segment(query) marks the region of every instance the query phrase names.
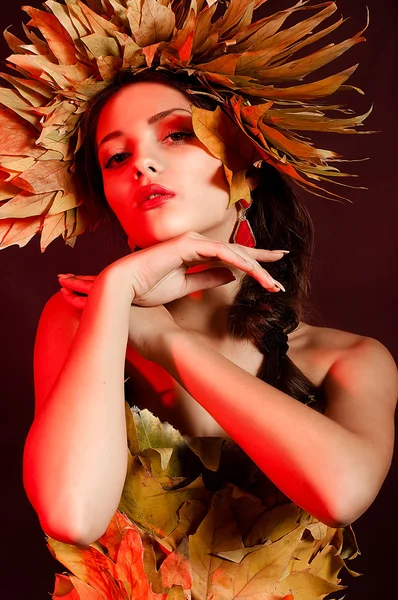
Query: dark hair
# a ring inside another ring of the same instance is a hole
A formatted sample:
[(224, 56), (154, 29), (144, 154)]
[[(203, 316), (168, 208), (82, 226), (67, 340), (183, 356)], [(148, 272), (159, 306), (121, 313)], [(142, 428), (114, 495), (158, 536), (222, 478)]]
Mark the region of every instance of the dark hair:
[[(286, 179), (277, 169), (264, 162), (259, 170), (259, 184), (252, 192), (253, 201), (247, 212), (247, 217), (255, 235), (257, 247), (273, 249), (287, 249), (291, 252), (275, 263), (262, 263), (269, 273), (284, 285), (286, 292), (269, 292), (250, 275), (246, 275), (232, 305), (227, 308), (228, 312), (230, 332), (236, 337), (248, 339), (264, 354), (264, 360), (256, 376), (278, 389), (324, 413), (324, 398), (320, 396), (321, 392), (294, 364), (286, 354), (287, 345), (282, 340), (297, 328), (309, 308), (313, 309), (308, 300), (314, 243), (314, 228), (309, 212), (300, 201)], [(107, 201), (104, 194), (101, 172), (95, 149), (95, 136), (100, 111), (113, 94), (127, 84), (142, 81), (160, 81), (179, 89), (193, 105), (212, 110), (216, 109), (216, 101), (205, 95), (189, 94), (190, 89), (204, 89), (194, 76), (162, 70), (147, 69), (137, 74), (121, 70), (110, 84), (90, 102), (81, 123), (82, 143), (75, 156), (75, 170), (77, 191), (87, 211), (90, 231), (94, 231), (101, 223), (107, 222), (110, 228), (117, 231), (116, 238), (123, 238), (124, 231)]]

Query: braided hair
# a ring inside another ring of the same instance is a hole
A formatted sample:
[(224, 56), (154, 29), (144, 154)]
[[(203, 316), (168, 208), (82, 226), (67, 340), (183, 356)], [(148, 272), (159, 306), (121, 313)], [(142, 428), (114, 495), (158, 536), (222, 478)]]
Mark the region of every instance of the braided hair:
[[(260, 176), (258, 187), (251, 192), (253, 201), (246, 214), (255, 235), (257, 248), (287, 249), (291, 252), (275, 263), (262, 263), (269, 273), (284, 285), (286, 292), (270, 292), (249, 275), (245, 276), (233, 303), (228, 309), (229, 330), (234, 336), (250, 340), (265, 356), (257, 376), (266, 382), (304, 403), (324, 412), (323, 399), (319, 397), (320, 392), (287, 356), (288, 346), (288, 334), (295, 330), (303, 317), (304, 309), (309, 307), (308, 295), (310, 280), (310, 270), (313, 250), (314, 232), (311, 217), (281, 173), (264, 161), (256, 171)], [(146, 70), (136, 74), (121, 70), (107, 87), (93, 98), (82, 119), (82, 143), (75, 156), (74, 166), (77, 192), (81, 198), (88, 217), (90, 231), (95, 231), (104, 220), (108, 225), (120, 249), (120, 240), (125, 237), (125, 233), (106, 199), (103, 188), (102, 177), (94, 146), (96, 129), (100, 111), (110, 97), (126, 84), (142, 81), (160, 81), (179, 89), (194, 105), (213, 111), (216, 107), (215, 101), (207, 96), (192, 95), (187, 91), (195, 84), (195, 77), (182, 73), (172, 73), (168, 71)], [(123, 253), (116, 252), (113, 244), (113, 253), (122, 257)], [(318, 401), (314, 396), (318, 392)]]
[(294, 331), (303, 317), (312, 307), (308, 301), (308, 296), (310, 285), (310, 269), (313, 255), (314, 231), (312, 220), (307, 210), (299, 201), (293, 190), (282, 175), (270, 165), (263, 163), (261, 167), (259, 185), (252, 192), (253, 201), (246, 214), (251, 226), (259, 248), (280, 249), (287, 249), (291, 252), (278, 261), (270, 263), (259, 263), (286, 288), (286, 292), (269, 292), (256, 279), (246, 274), (239, 291), (232, 305), (228, 308), (230, 332), (236, 337), (249, 339), (263, 353), (264, 357), (257, 376), (271, 385), (319, 411), (324, 412), (324, 398), (321, 391), (300, 371), (287, 355), (288, 346), (288, 334)]

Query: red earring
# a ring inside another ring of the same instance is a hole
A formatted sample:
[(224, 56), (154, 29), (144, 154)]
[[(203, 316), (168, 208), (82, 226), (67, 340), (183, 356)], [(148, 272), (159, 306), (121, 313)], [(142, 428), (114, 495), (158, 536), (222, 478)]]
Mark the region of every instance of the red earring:
[(242, 213), (238, 218), (234, 231), (232, 235), (233, 242), (243, 246), (252, 247), (256, 247), (256, 242), (254, 234), (249, 222), (245, 216), (246, 212), (250, 205), (246, 200), (242, 199), (238, 202), (240, 202), (244, 209)]

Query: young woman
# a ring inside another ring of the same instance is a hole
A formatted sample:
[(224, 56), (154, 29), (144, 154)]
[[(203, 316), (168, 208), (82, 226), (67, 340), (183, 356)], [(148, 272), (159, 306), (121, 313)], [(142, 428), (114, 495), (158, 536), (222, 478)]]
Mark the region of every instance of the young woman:
[[(346, 558), (356, 554), (347, 548), (349, 527), (372, 504), (389, 470), (393, 450), (394, 414), (398, 389), (396, 365), (389, 351), (377, 339), (306, 323), (314, 231), (310, 217), (281, 172), (292, 157), (275, 162), (272, 155), (246, 171), (252, 201), (247, 212), (244, 202), (230, 203), (230, 187), (223, 164), (193, 132), (192, 106), (216, 110), (215, 96), (190, 94), (190, 75), (149, 69), (136, 73), (123, 69), (92, 98), (84, 113), (74, 165), (74, 183), (92, 224), (104, 218), (116, 223), (133, 251), (111, 263), (97, 275), (60, 275), (61, 291), (48, 300), (40, 319), (35, 346), (35, 418), (26, 441), (24, 456), (24, 487), (47, 535), (53, 538), (52, 550), (64, 547), (65, 564), (86, 583), (89, 579), (70, 546), (79, 546), (79, 559), (87, 555), (104, 575), (104, 560), (113, 560), (121, 509), (131, 520), (127, 529), (139, 531), (145, 545), (150, 539), (192, 565), (189, 577), (179, 584), (186, 597), (220, 599), (240, 581), (237, 570), (268, 560), (256, 573), (256, 598), (294, 598), (294, 592), (306, 588), (308, 600), (341, 588), (337, 575)], [(124, 45), (123, 60), (131, 60), (132, 50), (124, 37), (128, 22), (138, 41), (140, 32), (131, 7), (125, 16), (119, 3), (113, 21), (93, 19), (93, 13), (72, 3), (61, 10), (54, 1), (50, 4), (66, 30), (57, 29), (52, 21), (31, 11), (63, 68), (58, 70), (51, 59), (48, 72), (62, 89), (63, 102), (68, 95), (68, 82), (76, 76), (74, 92), (79, 101), (91, 90), (87, 58), (76, 67), (72, 41), (81, 53), (82, 32), (104, 80), (116, 61), (116, 40)], [(158, 581), (160, 550), (153, 545), (144, 575), (135, 579), (136, 584), (151, 574), (151, 592), (141, 598), (171, 591), (170, 580)], [(196, 441), (190, 447), (206, 467), (199, 472), (205, 483), (198, 501), (198, 465), (177, 455), (178, 431)], [(178, 496), (187, 478), (190, 497), (172, 508), (170, 498)], [(223, 440), (219, 466), (206, 440)], [(75, 135), (74, 107), (62, 105), (50, 125), (70, 111)], [(49, 93), (41, 77), (32, 98)], [(176, 441), (172, 472), (166, 472), (170, 447)], [(214, 553), (224, 551), (214, 571), (208, 564)], [(48, 162), (66, 148), (49, 146)], [(276, 32), (285, 20), (279, 15), (269, 25)], [(209, 506), (211, 492), (215, 492), (208, 514), (189, 512)], [(222, 520), (233, 505), (235, 524)], [(206, 594), (203, 590), (204, 562), (208, 565)], [(161, 489), (145, 496), (155, 479)], [(126, 415), (125, 398), (136, 406)], [(184, 53), (190, 37), (178, 42)], [(31, 55), (22, 63), (25, 72), (31, 64)], [(167, 517), (180, 515), (171, 528)], [(90, 40), (88, 23), (98, 38)], [(39, 77), (36, 62), (31, 76)], [(197, 548), (198, 535), (205, 560)], [(112, 583), (121, 577), (111, 571)], [(44, 51), (37, 60), (46, 61)]]
[[(47, 534), (66, 543), (91, 544), (104, 533), (119, 503), (126, 477), (126, 431), (123, 384), (126, 367), (133, 385), (132, 402), (178, 428), (183, 435), (232, 439), (289, 499), (331, 528), (343, 527), (355, 521), (372, 504), (389, 470), (393, 447), (393, 418), (397, 393), (396, 365), (387, 349), (377, 340), (340, 330), (311, 326), (303, 320), (313, 238), (310, 217), (279, 173), (266, 165), (248, 175), (253, 201), (248, 215), (257, 245), (254, 249), (231, 241), (238, 217), (237, 206), (228, 207), (229, 192), (222, 165), (193, 134), (190, 100), (182, 78), (154, 73), (134, 77), (122, 74), (92, 104), (84, 125), (85, 141), (75, 166), (90, 211), (114, 213), (135, 251), (112, 263), (96, 277), (79, 275), (60, 276), (61, 291), (48, 301), (39, 324), (35, 352), (36, 419), (29, 433), (25, 451), (24, 486)], [(274, 330), (287, 334), (287, 347), (281, 340), (269, 348)], [(150, 185), (164, 186), (163, 196), (153, 203)]]

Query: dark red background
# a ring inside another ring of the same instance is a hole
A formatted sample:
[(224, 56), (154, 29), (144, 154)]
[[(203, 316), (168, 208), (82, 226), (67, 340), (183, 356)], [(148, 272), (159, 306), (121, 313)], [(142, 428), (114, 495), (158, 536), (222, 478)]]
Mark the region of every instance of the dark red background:
[[(313, 275), (313, 298), (318, 312), (311, 322), (376, 338), (386, 346), (397, 360), (398, 344), (396, 313), (397, 295), (397, 227), (396, 156), (397, 136), (396, 119), (397, 87), (396, 83), (397, 55), (396, 27), (398, 12), (395, 0), (338, 0), (338, 6), (344, 16), (352, 15), (340, 35), (352, 35), (362, 28), (366, 19), (366, 5), (370, 7), (371, 20), (366, 44), (359, 44), (335, 63), (342, 69), (360, 62), (360, 66), (349, 82), (364, 89), (366, 96), (344, 92), (337, 99), (364, 113), (373, 102), (374, 110), (366, 123), (368, 128), (382, 132), (371, 136), (345, 136), (331, 135), (322, 141), (323, 146), (342, 151), (346, 157), (371, 159), (346, 166), (359, 175), (359, 183), (368, 187), (368, 191), (345, 190), (352, 203), (346, 205), (305, 194), (303, 198), (314, 220), (316, 232), (316, 264)], [(112, 259), (107, 244), (109, 233), (105, 226), (93, 234), (80, 236), (73, 250), (58, 237), (41, 255), (38, 235), (24, 249), (13, 246), (0, 252), (1, 378), (2, 402), (2, 471), (4, 483), (2, 490), (2, 550), (1, 597), (10, 600), (43, 600), (53, 593), (56, 572), (66, 571), (49, 552), (37, 517), (25, 494), (22, 484), (22, 457), (25, 438), (33, 420), (34, 408), (33, 367), (33, 350), (37, 324), (45, 302), (58, 290), (56, 273), (98, 274)], [(375, 600), (395, 597), (396, 550), (394, 541), (397, 534), (397, 464), (395, 460), (382, 489), (372, 506), (353, 524), (363, 556), (355, 560), (352, 568), (363, 573), (362, 578), (343, 578), (348, 583), (347, 600)], [(1, 7), (0, 30), (12, 24), (11, 32), (23, 38), (21, 21), (28, 22), (28, 16), (19, 9), (26, 2), (14, 0)], [(294, 0), (269, 0), (259, 13), (265, 13), (292, 5)], [(3, 59), (11, 53), (1, 38), (0, 53)], [(41, 8), (37, 0), (30, 4)]]

